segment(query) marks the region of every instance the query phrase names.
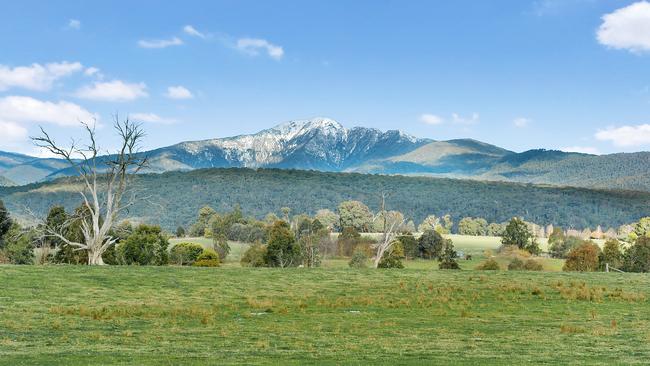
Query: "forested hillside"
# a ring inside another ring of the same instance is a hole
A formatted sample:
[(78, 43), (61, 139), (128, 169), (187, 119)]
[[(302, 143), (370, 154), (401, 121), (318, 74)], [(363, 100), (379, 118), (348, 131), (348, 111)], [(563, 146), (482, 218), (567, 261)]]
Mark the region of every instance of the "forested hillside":
[[(135, 176), (135, 188), (143, 199), (126, 214), (131, 218), (159, 224), (170, 230), (179, 225), (187, 225), (194, 221), (198, 208), (208, 204), (218, 211), (226, 211), (239, 204), (245, 214), (261, 217), (272, 211), (278, 213), (281, 207), (290, 207), (293, 213), (313, 213), (322, 208), (335, 209), (341, 201), (352, 199), (363, 201), (373, 210), (378, 210), (380, 191), (390, 192), (386, 208), (402, 211), (407, 218), (418, 222), (430, 214), (442, 215), (450, 213), (456, 222), (464, 216), (483, 217), (490, 222), (503, 222), (516, 215), (540, 224), (551, 224), (577, 228), (602, 226), (613, 227), (636, 221), (641, 217), (650, 215), (650, 194), (643, 192), (596, 190), (577, 188), (566, 188), (523, 184), (434, 178), (373, 175), (350, 173), (327, 173), (311, 171), (265, 169), (211, 169)], [(80, 203), (79, 182), (70, 177), (53, 182), (16, 187), (0, 187), (0, 195), (14, 215), (24, 220), (30, 220), (24, 209), (28, 207), (39, 216), (43, 216), (52, 204), (63, 204), (71, 209)]]

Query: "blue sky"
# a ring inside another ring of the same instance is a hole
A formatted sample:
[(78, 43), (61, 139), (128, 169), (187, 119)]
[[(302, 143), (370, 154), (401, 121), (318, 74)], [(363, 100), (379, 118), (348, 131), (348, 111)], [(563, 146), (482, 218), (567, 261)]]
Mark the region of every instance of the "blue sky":
[(37, 133), (39, 124), (59, 139), (82, 136), (77, 120), (98, 118), (102, 140), (109, 148), (114, 142), (110, 137), (111, 115), (117, 112), (142, 121), (148, 133), (146, 148), (170, 145), (176, 142), (251, 133), (289, 120), (322, 116), (336, 119), (346, 127), (361, 126), (403, 130), (414, 135), (436, 139), (473, 138), (517, 151), (539, 147), (604, 153), (650, 150), (650, 3), (643, 1), (595, 0), (398, 1), (70, 1), (6, 2), (0, 15), (0, 149), (37, 154), (27, 137)]

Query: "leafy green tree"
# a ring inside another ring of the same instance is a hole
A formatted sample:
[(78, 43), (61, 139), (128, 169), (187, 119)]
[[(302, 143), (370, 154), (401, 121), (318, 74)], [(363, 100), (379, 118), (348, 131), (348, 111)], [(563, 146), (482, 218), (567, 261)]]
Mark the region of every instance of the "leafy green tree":
[(270, 267), (285, 267), (298, 266), (300, 263), (300, 248), (288, 224), (284, 221), (278, 221), (271, 226), (265, 259), (266, 264)]
[(532, 254), (539, 254), (540, 250), (534, 234), (530, 230), (527, 224), (522, 220), (516, 217), (515, 217), (510, 220), (503, 233), (501, 243), (504, 245), (512, 245), (516, 246), (520, 249), (526, 250)]
[(320, 236), (316, 233), (309, 233), (307, 234), (303, 234), (298, 241), (298, 245), (299, 244), (302, 261), (303, 266), (307, 268), (319, 267), (321, 263), (321, 255), (319, 249), (319, 242)]
[(357, 201), (344, 201), (338, 206), (339, 224), (341, 228), (349, 227), (353, 227), (360, 232), (369, 232), (372, 226), (373, 215), (369, 208), (361, 202)]
[(624, 257), (621, 250), (621, 246), (620, 242), (616, 239), (611, 238), (606, 241), (604, 245), (603, 250), (599, 259), (601, 270), (607, 263), (610, 267), (619, 268), (622, 266)]
[(335, 230), (339, 224), (339, 216), (334, 212), (328, 209), (321, 209), (316, 212), (315, 218), (320, 221), (322, 225), (323, 225), (331, 230)]
[(418, 240), (418, 249), (419, 257), (427, 259), (434, 259), (439, 258), (443, 251), (445, 242), (443, 238), (437, 231), (433, 230), (427, 230), (422, 234)]
[(490, 223), (487, 228), (487, 236), (502, 236), (504, 231), (505, 231), (505, 226), (504, 224), (496, 223)]
[(240, 261), (241, 265), (245, 267), (262, 267), (266, 266), (266, 260), (265, 262), (266, 252), (266, 246), (265, 246), (258, 242), (250, 246), (244, 253)]
[(230, 252), (231, 249), (229, 244), (228, 241), (224, 235), (220, 234), (217, 234), (219, 235), (213, 237), (213, 247), (212, 249), (219, 254), (219, 258), (221, 258), (225, 261), (226, 258)]
[(416, 258), (419, 254), (418, 240), (410, 233), (398, 236), (397, 239), (401, 244), (404, 249), (404, 253), (406, 258)]
[[(46, 225), (51, 228), (57, 231), (55, 232), (61, 233), (66, 236), (67, 229), (66, 225), (68, 220), (68, 216), (63, 206), (52, 206), (49, 211), (46, 220)], [(50, 247), (56, 248), (60, 247), (65, 243), (60, 238), (54, 237), (47, 237), (45, 240), (45, 244)]]
[(170, 259), (172, 263), (180, 265), (191, 265), (197, 260), (199, 256), (203, 251), (203, 247), (201, 245), (194, 243), (185, 242), (174, 245), (170, 251)]
[[(82, 230), (84, 222), (90, 220), (90, 214), (86, 206), (83, 204), (76, 208), (72, 216), (67, 215), (68, 222), (67, 227), (61, 229), (61, 234), (67, 239), (72, 242), (83, 243), (85, 239)], [(88, 264), (88, 255), (86, 249), (80, 249), (64, 243), (61, 244), (55, 254), (53, 260), (56, 263), (81, 265)], [(111, 245), (103, 255), (106, 259), (105, 263), (112, 264), (110, 262), (111, 254), (115, 246)]]
[(5, 246), (5, 238), (12, 226), (12, 221), (9, 212), (6, 208), (3, 201), (0, 199), (0, 249), (3, 249)]
[(450, 239), (446, 239), (444, 244), (444, 248), (439, 258), (440, 263), (439, 264), (439, 269), (446, 269), (459, 270), (460, 267), (456, 260), (457, 256), (457, 252), (454, 249), (453, 243)]
[(592, 242), (588, 241), (583, 243), (577, 247), (572, 249), (567, 256), (567, 258), (563, 267), (563, 271), (569, 271), (590, 272), (597, 271), (599, 267), (600, 248)]
[(166, 265), (168, 262), (168, 254), (167, 249), (169, 245), (168, 239), (162, 232), (160, 227), (156, 226), (140, 224), (126, 240), (117, 247), (118, 253), (124, 264), (133, 265), (133, 264), (142, 265)]
[(428, 215), (422, 222), (418, 227), (418, 231), (420, 232), (424, 232), (430, 230), (436, 230), (436, 228), (440, 226), (440, 218), (434, 215)]
[(350, 227), (344, 227), (337, 239), (337, 251), (339, 256), (345, 256), (347, 257), (353, 254), (358, 245), (361, 241), (361, 236), (359, 232), (354, 227), (348, 226)]
[(627, 272), (650, 272), (650, 237), (644, 236), (640, 236), (635, 242), (626, 252), (624, 260), (623, 270)]
[(573, 236), (562, 236), (561, 238), (555, 237), (552, 243), (549, 242), (549, 253), (551, 257), (556, 258), (566, 258), (568, 254), (572, 249), (577, 247), (587, 241), (577, 237)]
[(195, 223), (191, 226), (190, 231), (190, 235), (196, 237), (201, 237), (205, 236), (205, 232), (208, 225), (209, 221), (216, 212), (216, 211), (209, 206), (204, 206), (199, 210), (197, 219)]
[(2, 251), (12, 264), (25, 265), (30, 265), (34, 264), (34, 244), (36, 241), (36, 234), (34, 230), (23, 231), (21, 227), (17, 223), (13, 223), (9, 229), (5, 234), (5, 247)]
[(186, 233), (185, 228), (182, 226), (178, 226), (175, 232), (175, 234), (177, 238), (181, 238), (185, 237)]
[(459, 223), (458, 230), (459, 234), (463, 235), (480, 236), (485, 236), (487, 233), (488, 224), (486, 220), (482, 218), (478, 218), (464, 217)]
[(634, 233), (636, 237), (649, 236), (650, 238), (650, 217), (645, 217), (643, 218), (642, 218), (635, 224), (634, 229)]

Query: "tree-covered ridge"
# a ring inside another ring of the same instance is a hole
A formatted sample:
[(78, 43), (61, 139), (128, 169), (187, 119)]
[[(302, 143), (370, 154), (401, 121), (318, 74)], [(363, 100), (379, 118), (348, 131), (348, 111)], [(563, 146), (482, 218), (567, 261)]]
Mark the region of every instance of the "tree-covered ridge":
[[(130, 209), (127, 216), (151, 223), (158, 224), (171, 231), (180, 226), (187, 226), (194, 221), (199, 208), (208, 205), (220, 212), (229, 211), (238, 204), (248, 214), (261, 218), (271, 211), (279, 213), (280, 207), (289, 207), (292, 211), (313, 214), (324, 208), (335, 210), (341, 201), (356, 200), (366, 203), (374, 212), (378, 211), (380, 202), (379, 194), (383, 191), (390, 192), (389, 209), (401, 211), (407, 220), (420, 222), (429, 215), (443, 216), (449, 213), (456, 224), (464, 217), (483, 217), (489, 222), (504, 222), (515, 216), (543, 225), (551, 224), (568, 228), (618, 227), (623, 224), (637, 221), (642, 217), (650, 215), (650, 193), (630, 191), (600, 190), (577, 188), (439, 178), (369, 175), (350, 173), (328, 173), (312, 171), (265, 169), (206, 169), (187, 172), (170, 172), (162, 174), (146, 174), (135, 177), (133, 188), (145, 193), (146, 198)], [(70, 211), (81, 203), (76, 186), (80, 183), (72, 178), (64, 178), (54, 182), (34, 184), (26, 186), (0, 188), (0, 196), (14, 216), (29, 221), (24, 207), (29, 207), (32, 212), (43, 217), (52, 205), (62, 204)]]

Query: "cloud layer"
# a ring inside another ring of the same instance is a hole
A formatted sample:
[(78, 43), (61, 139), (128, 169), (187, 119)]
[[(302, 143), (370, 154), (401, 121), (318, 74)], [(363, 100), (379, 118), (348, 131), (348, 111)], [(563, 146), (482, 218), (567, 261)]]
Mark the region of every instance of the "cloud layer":
[(186, 88), (182, 86), (170, 86), (169, 88), (168, 86), (165, 96), (171, 99), (191, 99), (193, 98), (193, 94)]
[(179, 37), (174, 37), (170, 39), (152, 40), (142, 40), (138, 41), (138, 46), (142, 48), (146, 48), (155, 49), (165, 48), (173, 46), (179, 46), (183, 44), (183, 42)]
[(615, 146), (622, 147), (631, 147), (645, 145), (650, 145), (650, 124), (643, 124), (631, 126), (611, 127), (603, 130), (599, 130), (595, 135), (596, 139), (603, 141), (611, 141)]
[(263, 39), (251, 38), (242, 38), (237, 40), (236, 48), (243, 52), (253, 56), (256, 56), (260, 54), (260, 52), (265, 52), (270, 57), (274, 59), (279, 60), (283, 58), (284, 52), (283, 47), (275, 45)]
[(119, 80), (112, 80), (114, 81), (102, 82), (96, 82), (90, 85), (81, 88), (74, 94), (79, 98), (92, 100), (120, 102), (129, 101), (148, 96), (146, 83), (129, 83)]
[(80, 71), (84, 68), (81, 63), (77, 62), (72, 63), (68, 62), (62, 62), (58, 63), (50, 63), (43, 65), (36, 63), (29, 66), (20, 66), (12, 68), (4, 65), (0, 65), (0, 92), (11, 88), (22, 88), (35, 91), (46, 91), (51, 89), (55, 81)]
[(5, 122), (9, 121), (15, 123), (23, 124), (28, 123), (51, 123), (63, 126), (78, 126), (80, 121), (89, 122), (93, 121), (97, 116), (76, 104), (64, 101), (55, 102), (43, 101), (31, 97), (21, 96), (7, 96), (0, 99), (0, 120)]
[(650, 3), (646, 1), (641, 1), (619, 9), (602, 17), (603, 21), (597, 32), (597, 38), (600, 43), (606, 46), (617, 49), (625, 49), (634, 52), (650, 51)]

